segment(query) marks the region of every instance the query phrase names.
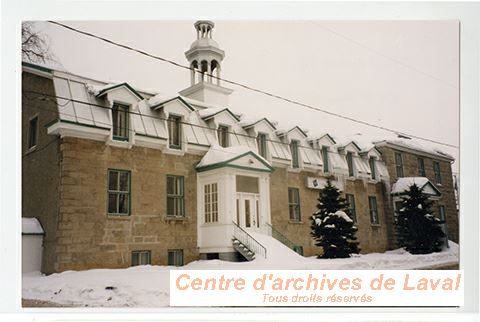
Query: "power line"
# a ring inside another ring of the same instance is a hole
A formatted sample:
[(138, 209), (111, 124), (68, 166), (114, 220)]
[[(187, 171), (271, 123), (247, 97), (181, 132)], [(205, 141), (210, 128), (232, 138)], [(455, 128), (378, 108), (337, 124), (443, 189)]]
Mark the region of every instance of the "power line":
[[(26, 94), (25, 97), (29, 100), (47, 100), (55, 104), (58, 102), (54, 98), (65, 100), (68, 101), (60, 106), (65, 107), (69, 102), (78, 103), (87, 106), (94, 106), (109, 110), (113, 110), (114, 108), (93, 103), (72, 99), (66, 98), (61, 96), (48, 94), (35, 91), (24, 91), (24, 93), (31, 93), (40, 96), (33, 98), (29, 98)], [(97, 125), (99, 124), (111, 127), (113, 124), (107, 122), (95, 121), (92, 119), (78, 116), (74, 114), (62, 113), (62, 115), (84, 120), (87, 121), (91, 121)], [(142, 114), (141, 112), (135, 112), (129, 110), (125, 113), (169, 122), (173, 122), (170, 119), (158, 116)], [(216, 129), (206, 126), (183, 121), (179, 121), (180, 124), (192, 126), (210, 131), (215, 135)], [(233, 131), (226, 131), (226, 133), (237, 136), (248, 138), (253, 140), (257, 140), (257, 137), (247, 134), (238, 133)], [(280, 144), (288, 147), (290, 143), (266, 138), (265, 140), (268, 142)], [(298, 148), (312, 150), (318, 153), (319, 149), (310, 146), (300, 145), (299, 143)], [(136, 132), (128, 127), (117, 127), (120, 129), (124, 129), (132, 133), (141, 134)], [(35, 106), (40, 109), (51, 112), (57, 112), (57, 110)], [(328, 153), (344, 156), (344, 154), (329, 149)], [(156, 134), (155, 138), (162, 139), (167, 139)], [(352, 155), (352, 157), (362, 159), (360, 156)], [(182, 143), (191, 143), (187, 141), (182, 141)], [(86, 123), (81, 123), (77, 121), (78, 124), (84, 124)], [(223, 152), (229, 152), (221, 150)]]
[[(356, 123), (393, 133), (407, 136), (413, 138), (453, 148), (459, 149), (458, 146), (415, 135), (378, 125), (339, 114), (292, 99), (291, 99), (265, 91), (234, 81), (222, 78), (205, 72), (209, 77), (256, 92), (262, 94), (296, 105), (312, 110), (320, 112)], [(54, 21), (48, 21), (48, 22), (86, 36), (91, 37), (121, 48), (138, 53), (145, 56), (171, 64), (177, 67), (189, 70), (195, 73), (202, 73), (202, 72), (191, 67), (180, 64), (176, 62), (132, 47), (124, 44), (119, 43), (103, 37)]]
[(440, 82), (448, 86), (458, 90), (457, 86), (442, 79), (430, 74), (423, 71), (413, 66), (403, 62), (399, 60), (388, 56), (357, 41), (334, 30), (319, 23), (315, 22), (315, 25), (319, 26), (319, 27), (336, 35), (339, 37), (351, 42), (364, 49), (384, 58), (394, 62), (404, 67), (412, 70), (423, 75), (432, 79)]

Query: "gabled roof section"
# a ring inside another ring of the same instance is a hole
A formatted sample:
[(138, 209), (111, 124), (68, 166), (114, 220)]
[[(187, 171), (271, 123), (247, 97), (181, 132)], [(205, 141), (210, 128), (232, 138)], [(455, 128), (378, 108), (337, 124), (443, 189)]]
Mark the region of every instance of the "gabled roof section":
[(126, 82), (125, 81), (124, 83), (114, 84), (108, 85), (101, 89), (99, 91), (96, 95), (96, 97), (101, 97), (106, 94), (114, 90), (119, 88), (124, 87), (140, 100), (144, 99), (145, 98)]
[(429, 181), (427, 177), (404, 177), (400, 178), (393, 184), (391, 194), (394, 195), (402, 195), (406, 194), (410, 187), (415, 184), (421, 189), (424, 194), (436, 197), (441, 197), (441, 192), (436, 188), (434, 184)]
[(219, 107), (217, 108), (209, 108), (199, 111), (199, 114), (201, 118), (205, 121), (207, 121), (215, 117), (215, 116), (224, 112), (228, 113), (236, 122), (239, 122), (240, 120), (236, 115), (227, 108), (223, 108)]
[(311, 137), (307, 138), (308, 141), (318, 141), (324, 139), (322, 138), (327, 138), (331, 143), (333, 145), (337, 143), (331, 135), (327, 133), (324, 134), (319, 136)]
[(351, 141), (347, 143), (338, 147), (341, 150), (345, 150), (348, 146), (352, 145), (357, 151), (359, 154), (362, 151), (360, 147), (354, 142), (356, 141)]
[(267, 123), (272, 129), (273, 132), (274, 130), (275, 132), (276, 128), (273, 123), (266, 118), (265, 117), (260, 119), (259, 119), (255, 121), (252, 121), (241, 124), (241, 125), (245, 130), (255, 126), (257, 124), (263, 121)]
[(155, 96), (150, 99), (150, 102), (153, 102), (150, 107), (152, 110), (156, 110), (160, 109), (166, 104), (176, 100), (178, 101), (187, 108), (191, 111), (195, 111), (195, 108), (193, 107), (185, 100), (180, 96), (166, 97), (160, 99), (156, 96)]
[(304, 130), (303, 130), (298, 126), (296, 126), (294, 127), (287, 132), (288, 133), (293, 132), (291, 131), (298, 130), (306, 139), (307, 137), (307, 135)]
[(196, 167), (197, 172), (201, 172), (226, 167), (236, 168), (240, 169), (264, 172), (270, 172), (274, 170), (270, 163), (250, 148), (245, 146), (234, 146), (225, 148), (213, 144)]

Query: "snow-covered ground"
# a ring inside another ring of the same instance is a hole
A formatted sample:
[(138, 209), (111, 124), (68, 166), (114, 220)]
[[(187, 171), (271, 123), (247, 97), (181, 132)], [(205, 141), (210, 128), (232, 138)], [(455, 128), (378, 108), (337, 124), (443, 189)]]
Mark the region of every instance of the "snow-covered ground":
[(250, 262), (229, 262), (217, 260), (203, 260), (192, 262), (182, 267), (156, 266), (139, 266), (123, 269), (95, 269), (83, 271), (69, 271), (45, 276), (37, 272), (23, 275), (23, 286), (22, 297), (26, 299), (43, 300), (68, 305), (98, 307), (104, 306), (113, 307), (127, 306), (134, 307), (160, 307), (169, 305), (169, 271), (179, 269), (290, 269), (344, 269), (348, 270), (357, 269), (420, 269), (438, 265), (458, 263), (458, 245), (450, 241), (450, 247), (442, 252), (425, 255), (412, 255), (400, 249), (383, 253), (375, 253), (360, 255), (345, 259), (318, 259), (314, 257), (303, 257), (291, 251), (280, 243), (266, 235), (256, 234), (254, 237), (267, 248), (267, 259), (258, 258)]

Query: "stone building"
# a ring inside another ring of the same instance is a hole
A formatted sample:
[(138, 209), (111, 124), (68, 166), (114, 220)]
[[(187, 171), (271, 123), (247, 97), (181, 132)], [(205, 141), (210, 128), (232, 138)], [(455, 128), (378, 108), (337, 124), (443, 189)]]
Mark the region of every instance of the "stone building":
[(446, 218), (445, 230), (450, 240), (458, 241), (458, 221), (451, 172), (453, 158), (441, 152), (423, 147), (408, 138), (395, 138), (371, 142), (361, 135), (343, 139), (329, 134), (310, 136), (299, 126), (285, 130), (265, 118), (254, 120), (243, 119), (229, 108), (228, 99), (233, 90), (223, 86), (220, 80), (224, 52), (212, 38), (213, 23), (208, 21), (195, 22), (197, 38), (185, 54), (191, 68), (191, 85), (170, 98), (134, 88), (126, 82), (110, 84), (65, 72), (27, 63), (23, 63), (22, 86), (22, 153), (23, 217), (37, 217), (45, 230), (42, 270), (46, 273), (104, 267), (125, 267), (142, 264), (181, 265), (197, 259), (251, 260), (256, 256), (264, 256), (265, 248), (251, 236), (260, 233), (275, 237), (297, 252), (310, 256), (317, 253), (310, 236), (310, 217), (316, 210), (318, 192), (328, 178), (341, 190), (350, 203), (362, 252), (381, 252), (395, 247), (393, 224), (395, 203), (406, 184), (416, 182), (425, 187), (435, 200), (437, 216)]

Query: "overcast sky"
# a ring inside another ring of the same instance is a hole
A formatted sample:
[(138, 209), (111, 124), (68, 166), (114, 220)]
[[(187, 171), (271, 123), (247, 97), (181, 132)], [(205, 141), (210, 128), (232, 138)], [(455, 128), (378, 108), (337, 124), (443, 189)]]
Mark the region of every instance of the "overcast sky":
[[(407, 133), (455, 145), (459, 145), (459, 50), (458, 21), (393, 22), (285, 21), (251, 22), (215, 21), (213, 37), (227, 54), (222, 64), (222, 77), (337, 113)], [(102, 80), (126, 81), (135, 87), (155, 90), (168, 95), (175, 93), (189, 86), (190, 78), (189, 71), (118, 48), (42, 21), (37, 28), (49, 36), (52, 52), (67, 71)], [(72, 26), (137, 48), (186, 65), (184, 53), (196, 38), (193, 21), (129, 22), (64, 22)], [(304, 108), (234, 86), (228, 86), (235, 90), (230, 97), (230, 107), (235, 112), (254, 117), (266, 117), (279, 122), (279, 126), (287, 128), (296, 124), (315, 133), (331, 132), (335, 136), (349, 135), (361, 132), (377, 136), (385, 132)], [(447, 147), (440, 148), (458, 158), (458, 150)], [(458, 171), (458, 162), (454, 163), (454, 171)]]

